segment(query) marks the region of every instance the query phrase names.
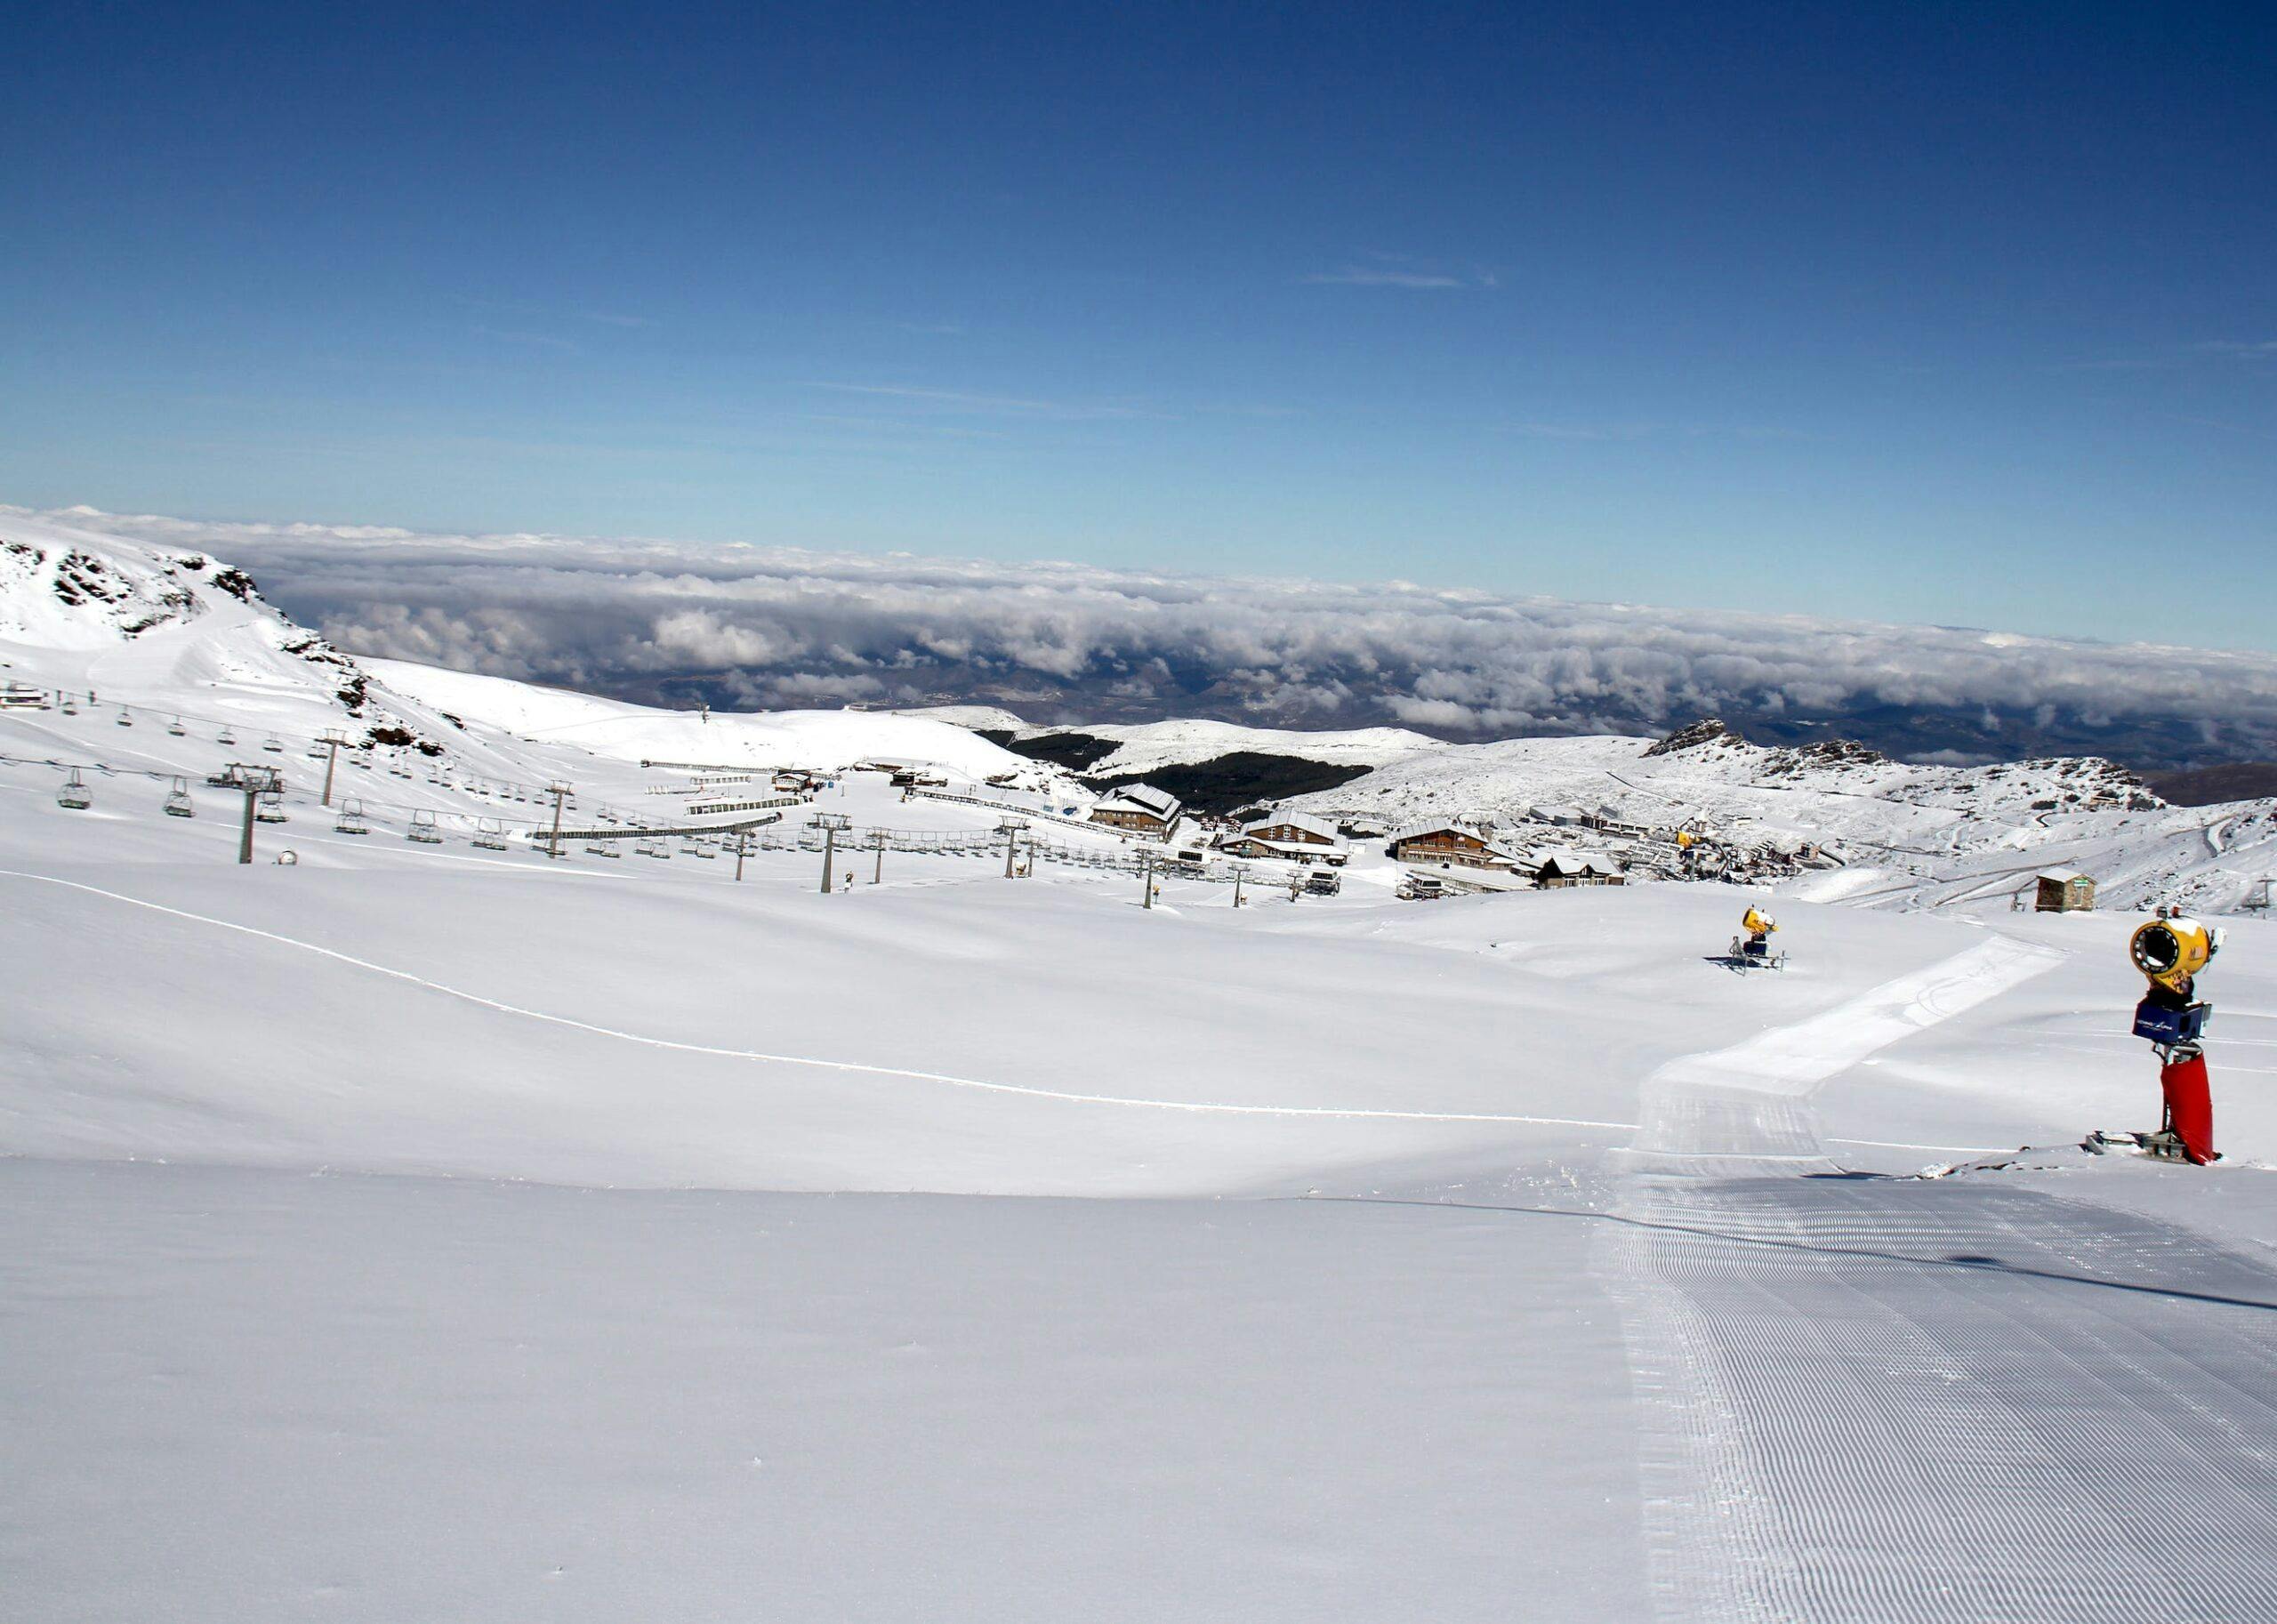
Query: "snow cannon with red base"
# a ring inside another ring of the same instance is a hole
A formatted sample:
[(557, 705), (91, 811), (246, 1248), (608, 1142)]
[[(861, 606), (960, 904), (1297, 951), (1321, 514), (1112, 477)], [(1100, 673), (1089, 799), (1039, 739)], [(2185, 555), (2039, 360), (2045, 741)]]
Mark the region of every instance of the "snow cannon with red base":
[(2195, 998), (2194, 978), (2220, 950), (2224, 934), (2176, 911), (2163, 910), (2132, 933), (2128, 949), (2130, 961), (2151, 985), (2136, 1009), (2133, 1033), (2151, 1041), (2160, 1058), (2164, 1120), (2158, 1134), (2136, 1137), (2152, 1153), (2204, 1165), (2218, 1159), (2214, 1146), (2209, 1071), (2199, 1042), (2212, 1011), (2209, 1004)]

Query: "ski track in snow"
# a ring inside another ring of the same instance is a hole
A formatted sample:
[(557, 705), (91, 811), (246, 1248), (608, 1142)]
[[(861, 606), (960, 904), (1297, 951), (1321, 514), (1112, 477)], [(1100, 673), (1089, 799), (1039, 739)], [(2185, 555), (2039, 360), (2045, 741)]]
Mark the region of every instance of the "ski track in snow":
[[(1810, 1091), (1862, 1057), (2022, 983), (2058, 957), (1998, 938), (1807, 1021), (1662, 1068), (1648, 1087), (1640, 1170), (1631, 1176), (1634, 1225), (1609, 1241), (1608, 1278), (1628, 1316), (1641, 1428), (1652, 1593), (1665, 1620), (1863, 1624), (2235, 1624), (2277, 1618), (2277, 1275), (2170, 1224), (1985, 1182), (1842, 1177), (1819, 1156)], [(1736, 1179), (1716, 1169), (1734, 1160), (1767, 1164)], [(1773, 1170), (1817, 1162), (1820, 1176)]]
[[(286, 946), (495, 1011), (624, 1042), (711, 1057), (857, 1073), (1084, 1105), (1201, 1114), (1339, 1120), (1373, 1120), (1523, 1126), (1573, 1127), (1635, 1133), (1640, 1123), (1511, 1113), (1404, 1111), (1385, 1108), (1287, 1105), (1168, 1100), (1086, 1094), (952, 1075), (922, 1070), (707, 1045), (629, 1032), (504, 1001), (301, 939), (55, 876), (0, 868), (0, 877), (50, 885)], [(1969, 1146), (1831, 1137), (1834, 1142), (1863, 1147), (1929, 1151), (1956, 1154), (1994, 1154), (2011, 1146)]]
[(1092, 1095), (961, 1077), (922, 1070), (706, 1045), (627, 1032), (500, 1001), (300, 939), (59, 877), (2, 869), (0, 876), (54, 886), (286, 946), (498, 1012), (621, 1041), (686, 1053), (871, 1075), (1080, 1105), (1204, 1114), (1322, 1119), (1378, 1120), (1565, 1127), (1634, 1131), (1636, 1123), (1505, 1113), (1404, 1111), (1382, 1108), (1284, 1105), (1166, 1100)]

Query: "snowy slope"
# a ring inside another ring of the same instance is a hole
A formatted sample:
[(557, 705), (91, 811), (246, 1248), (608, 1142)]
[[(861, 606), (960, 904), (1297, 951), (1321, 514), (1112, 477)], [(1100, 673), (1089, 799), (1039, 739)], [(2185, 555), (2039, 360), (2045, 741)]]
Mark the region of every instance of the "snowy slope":
[(1002, 749), (961, 727), (898, 713), (849, 710), (712, 714), (662, 711), (562, 690), (389, 660), (366, 660), (363, 664), (391, 689), (467, 720), (480, 721), (532, 742), (566, 744), (613, 760), (692, 760), (837, 770), (874, 759), (938, 767), (970, 781), (1012, 770), (1042, 779), (1049, 770)]
[(1347, 784), (1291, 803), (1319, 812), (1371, 812), (1394, 823), (1460, 815), (1523, 828), (1530, 810), (1565, 807), (1651, 828), (1699, 821), (1733, 840), (1806, 840), (1828, 845), (1847, 864), (1846, 872), (1795, 881), (1794, 895), (1887, 906), (1970, 905), (1998, 910), (2045, 867), (2081, 868), (2098, 879), (2104, 905), (2129, 909), (2171, 902), (2225, 913), (2241, 908), (2277, 868), (2277, 800), (2185, 808), (2167, 807), (2122, 771), (2097, 759), (2064, 759), (1963, 768), (1898, 763), (1849, 748), (1773, 749), (1715, 736), (1700, 744), (1656, 754), (1656, 740), (1611, 738), (1533, 739), (1443, 747), (1398, 760)]
[[(2155, 1062), (2127, 1032), (2128, 914), (2027, 917), (1936, 904), (2002, 867), (2096, 853), (2116, 887), (2211, 885), (2258, 859), (2267, 808), (2144, 808), (2100, 768), (2054, 762), (1972, 775), (1718, 744), (1655, 755), (1623, 738), (1429, 748), (1321, 800), (1493, 811), (1554, 799), (1822, 832), (1858, 852), (1778, 904), (1791, 969), (1743, 978), (1714, 961), (1752, 892), (1713, 883), (1394, 902), (1384, 861), (1362, 851), (1335, 898), (1171, 878), (1150, 909), (1109, 833), (1010, 880), (993, 806), (902, 798), (879, 773), (851, 773), (812, 805), (854, 825), (830, 858), (788, 838), (736, 862), (672, 841), (640, 858), (472, 845), (480, 817), (534, 830), (535, 785), (573, 780), (582, 816), (681, 806), (696, 779), (637, 765), (714, 738), (801, 760), (913, 752), (945, 722), (848, 712), (702, 720), (337, 655), (186, 559), (13, 531), (5, 678), (99, 693), (100, 703), (0, 713), (0, 1222), (25, 1239), (0, 1275), (4, 1593), (25, 1618), (639, 1617), (1754, 1619), (2044, 1624), (2277, 1618), (2277, 1361), (2267, 1335), (2277, 1225), (2277, 931), (2244, 918), (2205, 979), (2224, 1165), (2198, 1170), (2081, 1155), (2082, 1130), (2156, 1121)], [(288, 817), (236, 864), (236, 799), (202, 776), (231, 758), (282, 766)], [(372, 832), (339, 832), (306, 746), (326, 726), (349, 730)], [(95, 804), (56, 802), (76, 764)], [(197, 816), (159, 811), (181, 775)]]

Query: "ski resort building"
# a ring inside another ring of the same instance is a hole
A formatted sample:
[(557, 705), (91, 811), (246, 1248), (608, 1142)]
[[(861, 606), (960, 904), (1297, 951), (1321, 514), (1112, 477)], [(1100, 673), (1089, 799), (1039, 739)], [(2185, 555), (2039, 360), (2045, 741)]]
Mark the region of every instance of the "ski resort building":
[(1307, 864), (1320, 863), (1332, 867), (1342, 866), (1348, 859), (1348, 851), (1341, 843), (1325, 845), (1315, 842), (1271, 840), (1245, 831), (1222, 838), (1215, 848), (1219, 855), (1245, 859), (1267, 858)]
[(1326, 821), (1303, 814), (1277, 812), (1245, 823), (1241, 829), (1241, 835), (1272, 844), (1332, 848), (1340, 844), (1337, 831)]
[(1625, 883), (1625, 875), (1620, 865), (1609, 857), (1582, 851), (1558, 851), (1542, 855), (1534, 867), (1535, 882), (1540, 888), (1564, 888), (1580, 886), (1617, 885)]
[(1164, 835), (1177, 823), (1182, 808), (1179, 799), (1152, 786), (1141, 784), (1125, 786), (1095, 806), (1089, 817), (1092, 823), (1152, 835)]
[(2052, 870), (2040, 873), (2036, 878), (2035, 911), (2061, 912), (2092, 911), (2096, 902), (2096, 880), (2083, 872), (2065, 870)]
[(1477, 829), (1448, 822), (1413, 825), (1392, 834), (1388, 842), (1389, 854), (1398, 862), (1491, 869), (1516, 870), (1525, 864), (1524, 853), (1494, 840)]

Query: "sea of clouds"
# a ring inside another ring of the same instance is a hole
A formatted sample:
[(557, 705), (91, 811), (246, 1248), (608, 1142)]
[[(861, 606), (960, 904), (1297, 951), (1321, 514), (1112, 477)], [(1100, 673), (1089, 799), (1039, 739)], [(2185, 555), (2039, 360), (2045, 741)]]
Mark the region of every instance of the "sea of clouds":
[(1513, 597), (1391, 582), (1361, 584), (1145, 573), (1058, 562), (1009, 563), (536, 535), (440, 535), (373, 527), (211, 523), (72, 509), (44, 517), (125, 536), (209, 551), (253, 571), (271, 599), (345, 649), (632, 697), (694, 697), (751, 706), (995, 700), (1035, 720), (1130, 720), (1191, 714), (1307, 728), (1398, 723), (1459, 739), (1546, 733), (1655, 732), (1717, 714), (1771, 738), (1845, 733), (1920, 759), (1978, 760), (2055, 749), (2096, 749), (2151, 767), (2277, 752), (2277, 656), (2138, 644), (2108, 645), (1959, 629)]

